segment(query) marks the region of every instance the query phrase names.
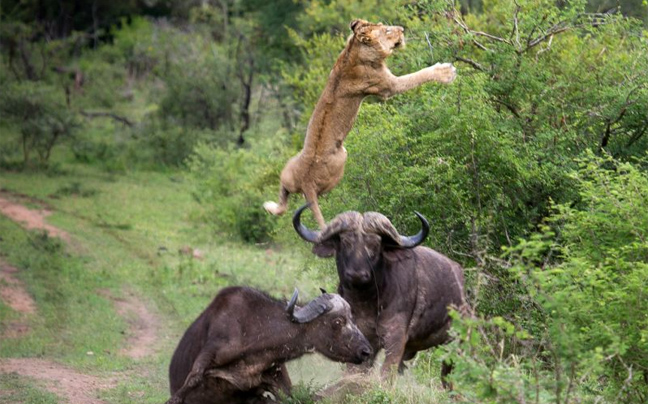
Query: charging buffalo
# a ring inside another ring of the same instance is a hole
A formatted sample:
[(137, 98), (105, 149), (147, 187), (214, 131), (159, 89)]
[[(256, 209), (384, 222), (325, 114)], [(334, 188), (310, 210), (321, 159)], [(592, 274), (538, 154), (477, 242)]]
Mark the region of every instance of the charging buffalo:
[[(447, 257), (429, 248), (420, 245), (427, 236), (429, 229), (428, 221), (416, 211), (423, 228), (414, 236), (401, 236), (385, 216), (376, 212), (357, 213), (353, 211), (342, 213), (329, 222), (321, 232), (308, 229), (299, 219), (307, 204), (296, 211), (293, 218), (294, 228), (303, 239), (314, 244), (313, 252), (320, 257), (335, 257), (339, 279), (338, 293), (350, 304), (358, 327), (371, 343), (374, 353), (368, 362), (370, 367), (379, 349), (385, 349), (385, 360), (382, 369), (383, 376), (389, 376), (396, 367), (401, 374), (405, 367), (404, 362), (413, 358), (419, 351), (440, 345), (448, 341), (451, 322), (448, 306), (465, 307), (463, 268)], [(446, 386), (445, 377), (450, 371), (450, 365), (444, 363), (442, 369), (442, 381)]]

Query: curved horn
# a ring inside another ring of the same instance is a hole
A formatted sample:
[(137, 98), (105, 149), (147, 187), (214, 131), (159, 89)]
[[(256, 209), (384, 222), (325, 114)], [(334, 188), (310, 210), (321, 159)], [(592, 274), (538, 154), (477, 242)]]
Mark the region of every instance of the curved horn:
[(401, 236), (388, 218), (380, 213), (376, 212), (366, 212), (364, 215), (364, 222), (363, 227), (365, 231), (373, 232), (382, 236), (384, 241), (389, 245), (400, 248), (412, 248), (421, 244), (425, 239), (429, 232), (429, 225), (426, 219), (418, 212), (415, 213), (422, 223), (422, 227), (418, 234), (411, 236)]
[(307, 304), (307, 305), (299, 309), (294, 313), (293, 318), (295, 322), (302, 323), (307, 323), (313, 320), (323, 314), (329, 311), (334, 307), (331, 301), (331, 295), (325, 294), (326, 295), (321, 295)]
[(413, 248), (421, 244), (425, 239), (428, 235), (430, 229), (429, 224), (425, 217), (421, 214), (419, 212), (415, 211), (416, 216), (420, 219), (422, 227), (420, 231), (416, 235), (412, 236), (404, 236), (400, 235), (399, 243), (401, 247), (406, 248)]
[(319, 287), (321, 288), (319, 288), (322, 294), (327, 294), (327, 291), (323, 288)]
[(300, 237), (306, 241), (313, 243), (316, 243), (319, 237), (320, 233), (317, 231), (312, 231), (302, 224), (300, 218), (303, 211), (310, 206), (310, 202), (301, 207), (294, 213), (293, 218), (293, 226)]
[(290, 300), (287, 305), (286, 310), (292, 321), (294, 319), (294, 315), (293, 315), (296, 303), (298, 299), (298, 290), (296, 287)]

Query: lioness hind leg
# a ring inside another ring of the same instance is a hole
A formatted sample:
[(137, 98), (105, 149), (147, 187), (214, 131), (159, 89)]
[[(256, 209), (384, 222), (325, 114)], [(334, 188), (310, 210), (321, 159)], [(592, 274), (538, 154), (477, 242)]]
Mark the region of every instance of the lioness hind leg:
[(312, 211), (315, 218), (319, 225), (320, 229), (325, 229), (326, 223), (319, 207), (318, 200), (317, 192), (312, 190), (304, 190), (304, 195), (307, 202), (310, 203), (310, 208)]
[(287, 209), (287, 204), (288, 200), (289, 192), (283, 185), (280, 185), (279, 200), (278, 204), (274, 202), (270, 201), (264, 202), (263, 206), (266, 211), (274, 215), (281, 215), (285, 213)]

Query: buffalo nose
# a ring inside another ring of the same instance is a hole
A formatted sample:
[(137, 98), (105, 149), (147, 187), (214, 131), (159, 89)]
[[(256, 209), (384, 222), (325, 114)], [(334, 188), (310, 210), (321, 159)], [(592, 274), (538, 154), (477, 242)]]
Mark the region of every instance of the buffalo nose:
[(370, 348), (372, 347), (366, 347), (362, 349), (360, 355), (361, 359), (364, 361), (370, 358), (373, 352), (374, 351)]

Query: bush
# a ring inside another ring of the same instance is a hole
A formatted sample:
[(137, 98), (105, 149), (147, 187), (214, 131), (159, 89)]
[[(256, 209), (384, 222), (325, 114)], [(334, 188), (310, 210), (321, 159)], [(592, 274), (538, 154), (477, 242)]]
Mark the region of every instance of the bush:
[[(250, 149), (235, 148), (232, 146), (226, 149), (222, 149), (202, 143), (196, 149), (196, 153), (189, 159), (188, 164), (196, 185), (194, 196), (206, 209), (205, 217), (221, 232), (232, 234), (247, 242), (266, 242), (271, 240), (277, 220), (263, 210), (264, 195), (274, 194), (274, 182), (267, 181), (273, 168), (270, 158), (271, 152), (264, 154), (268, 149), (261, 145), (254, 146)], [(272, 193), (268, 188), (267, 184), (272, 184)]]
[(33, 153), (37, 153), (39, 165), (47, 165), (52, 150), (61, 140), (71, 137), (80, 125), (75, 116), (64, 104), (61, 91), (43, 83), (36, 83), (27, 81), (18, 83), (8, 82), (4, 84), (0, 97), (0, 110), (4, 119), (16, 126), (19, 130), (23, 156), (23, 164), (28, 166), (32, 161)]
[(159, 116), (164, 120), (176, 125), (194, 128), (215, 130), (222, 128), (232, 130), (234, 123), (234, 109), (239, 95), (238, 82), (228, 75), (232, 68), (226, 55), (220, 52), (214, 47), (210, 53), (207, 44), (198, 41), (187, 58), (172, 65), (165, 74), (166, 90), (159, 106)]
[(544, 230), (506, 250), (505, 256), (511, 263), (510, 272), (520, 287), (518, 299), (525, 302), (506, 318), (455, 319), (457, 338), (448, 349), (449, 356), (457, 364), (454, 378), (465, 402), (522, 402), (527, 401), (559, 403), (598, 401), (628, 403), (642, 403), (648, 396), (648, 386), (645, 382), (648, 377), (648, 300), (643, 296), (648, 280), (648, 176), (629, 163), (623, 163), (608, 157), (596, 157), (591, 154), (579, 161), (579, 169), (573, 174), (580, 197), (578, 204), (556, 204)]

